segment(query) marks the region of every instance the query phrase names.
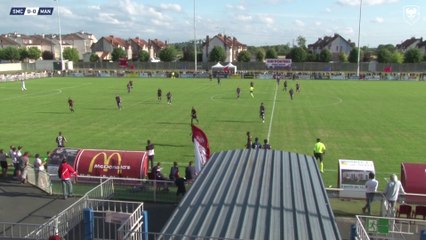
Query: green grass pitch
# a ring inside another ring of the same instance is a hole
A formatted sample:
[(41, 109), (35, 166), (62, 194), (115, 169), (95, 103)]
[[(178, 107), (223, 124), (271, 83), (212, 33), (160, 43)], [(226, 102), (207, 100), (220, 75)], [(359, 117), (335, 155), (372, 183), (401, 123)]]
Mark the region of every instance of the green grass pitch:
[[(273, 149), (302, 153), (311, 155), (316, 138), (320, 136), (327, 148), (324, 178), (326, 185), (337, 186), (337, 159), (374, 160), (377, 178), (381, 182), (379, 188), (385, 187), (383, 179), (391, 173), (400, 173), (400, 162), (424, 162), (426, 131), (426, 82), (413, 82), (300, 80), (302, 93), (296, 93), (293, 102), (282, 88), (282, 82), (278, 89), (275, 80), (222, 79), (221, 84), (207, 79), (111, 78), (47, 78), (25, 81), (28, 91), (22, 92), (19, 82), (0, 83), (0, 107), (1, 111), (0, 126), (0, 147), (7, 151), (9, 145), (23, 145), (26, 152), (42, 154), (55, 148), (55, 138), (60, 130), (67, 137), (69, 147), (136, 150), (144, 150), (148, 138), (155, 144), (156, 159), (164, 164), (166, 173), (174, 160), (180, 163), (181, 171), (194, 156), (190, 133), (190, 112), (192, 105), (197, 109), (200, 127), (207, 134), (212, 152), (244, 148), (247, 130), (262, 141), (268, 136)], [(266, 122), (262, 123), (258, 112), (261, 101), (266, 105)], [(75, 100), (75, 113), (70, 113), (67, 103), (68, 96)], [(123, 108), (120, 112), (115, 105), (115, 95), (121, 95)], [(167, 105), (165, 95), (169, 91), (173, 92), (173, 104)], [(129, 80), (133, 80), (134, 88), (131, 93), (127, 93), (126, 85)], [(249, 94), (249, 85), (252, 80), (255, 84), (254, 99)], [(159, 87), (163, 92), (163, 99), (158, 102), (156, 94)], [(236, 87), (241, 87), (241, 98), (236, 98)], [(295, 81), (289, 79), (289, 87), (295, 87)]]

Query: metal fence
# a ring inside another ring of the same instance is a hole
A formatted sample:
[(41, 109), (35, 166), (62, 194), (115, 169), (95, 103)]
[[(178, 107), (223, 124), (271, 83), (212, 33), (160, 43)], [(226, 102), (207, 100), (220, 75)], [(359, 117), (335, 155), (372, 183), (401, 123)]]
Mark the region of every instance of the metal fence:
[(409, 218), (396, 218), (388, 217), (366, 216), (360, 215), (356, 217), (357, 221), (356, 223), (357, 235), (356, 237), (361, 240), (378, 239), (411, 239), (416, 240), (421, 239), (420, 236), (423, 230), (426, 230), (426, 221), (417, 219)]

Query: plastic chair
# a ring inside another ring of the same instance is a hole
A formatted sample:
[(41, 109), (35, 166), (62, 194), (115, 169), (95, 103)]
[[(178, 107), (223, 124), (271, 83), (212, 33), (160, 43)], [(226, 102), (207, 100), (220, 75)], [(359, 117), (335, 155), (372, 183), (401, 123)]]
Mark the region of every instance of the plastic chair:
[(412, 206), (404, 204), (403, 205), (399, 205), (399, 208), (396, 213), (397, 218), (400, 218), (401, 214), (405, 214), (407, 218), (411, 218), (412, 214)]
[(426, 220), (426, 206), (416, 206), (414, 211), (413, 212), (413, 217), (416, 218), (417, 218), (418, 215), (423, 216), (423, 220)]

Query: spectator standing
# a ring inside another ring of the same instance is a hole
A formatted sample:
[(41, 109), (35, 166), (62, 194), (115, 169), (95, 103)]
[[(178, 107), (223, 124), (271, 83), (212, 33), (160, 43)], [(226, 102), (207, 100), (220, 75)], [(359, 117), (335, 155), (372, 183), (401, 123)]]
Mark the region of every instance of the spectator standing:
[(151, 169), (153, 169), (154, 161), (155, 152), (154, 149), (154, 144), (152, 144), (150, 140), (147, 140), (146, 151), (148, 151), (148, 159), (150, 163)]
[(73, 187), (71, 179), (72, 175), (77, 176), (77, 173), (67, 162), (65, 157), (62, 161), (61, 165), (59, 166), (58, 173), (60, 178), (62, 182), (63, 198), (66, 199), (72, 195), (73, 191)]
[(5, 177), (7, 176), (8, 165), (6, 157), (7, 157), (5, 153), (4, 154), (3, 149), (0, 149), (0, 163), (2, 170), (2, 176)]
[(258, 137), (256, 137), (254, 143), (253, 141), (252, 148), (255, 149), (260, 149), (261, 147), (261, 143), (260, 145)]
[(247, 136), (246, 148), (249, 149), (252, 147), (252, 139), (251, 135), (249, 131), (248, 130), (246, 134)]
[(26, 152), (19, 158), (18, 163), (19, 161), (20, 175), (21, 176), (20, 179), (21, 183), (26, 183), (27, 171), (26, 167), (28, 166), (29, 160), (29, 154), (30, 153)]
[(387, 184), (385, 188), (384, 193), (386, 199), (388, 203), (388, 209), (387, 216), (394, 216), (395, 214), (395, 204), (398, 199), (400, 192), (404, 194), (405, 194), (405, 191), (401, 183), (395, 173), (390, 176), (390, 180)]
[(375, 174), (373, 172), (369, 172), (369, 179), (366, 183), (365, 185), (366, 189), (366, 204), (362, 209), (363, 213), (365, 213), (367, 212), (370, 216), (371, 212), (371, 203), (373, 202), (375, 193), (377, 190), (378, 186), (378, 182), (375, 178)]
[(264, 143), (262, 147), (264, 149), (271, 149), (271, 148), (270, 144), (269, 144), (267, 139), (264, 139)]
[(34, 169), (37, 172), (41, 171), (45, 171), (45, 166), (44, 168), (45, 161), (44, 163), (40, 157), (40, 154), (36, 153), (38, 154), (35, 154)]
[(188, 165), (185, 169), (185, 177), (187, 181), (192, 182), (195, 178), (195, 168), (192, 164), (194, 163), (191, 161), (189, 161)]
[(19, 168), (17, 160), (17, 155), (15, 154), (17, 154), (15, 146), (11, 145), (9, 151), (9, 157), (11, 158), (13, 166), (14, 166), (14, 171), (13, 176), (16, 177), (17, 177), (17, 175)]
[(320, 172), (323, 173), (324, 171), (323, 161), (323, 157), (325, 154), (326, 149), (325, 145), (321, 142), (320, 138), (317, 138), (317, 142), (314, 144), (314, 148), (313, 152), (315, 159), (320, 161)]
[(175, 184), (177, 187), (176, 198), (177, 202), (179, 199), (179, 195), (182, 195), (182, 197), (185, 195), (186, 191), (185, 182), (186, 180), (178, 175), (176, 177)]
[(56, 138), (56, 142), (58, 147), (66, 147), (64, 146), (67, 141), (68, 140), (64, 137), (66, 136), (63, 136), (61, 130), (58, 134), (58, 136)]
[(169, 179), (172, 181), (175, 181), (179, 175), (179, 170), (177, 162), (174, 162), (172, 167), (171, 167), (169, 175)]

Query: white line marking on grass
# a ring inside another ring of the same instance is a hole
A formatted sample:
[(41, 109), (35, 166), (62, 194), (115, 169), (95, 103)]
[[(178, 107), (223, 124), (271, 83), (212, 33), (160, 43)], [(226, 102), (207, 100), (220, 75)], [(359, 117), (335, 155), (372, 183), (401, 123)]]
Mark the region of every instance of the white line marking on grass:
[(275, 92), (273, 102), (273, 106), (272, 108), (270, 121), (267, 137), (268, 141), (269, 141), (272, 128), (272, 124), (273, 120), (274, 111), (276, 103), (276, 99), (278, 90), (278, 84), (276, 84)]

